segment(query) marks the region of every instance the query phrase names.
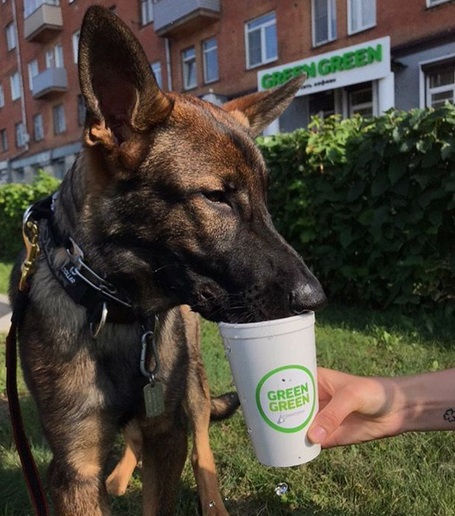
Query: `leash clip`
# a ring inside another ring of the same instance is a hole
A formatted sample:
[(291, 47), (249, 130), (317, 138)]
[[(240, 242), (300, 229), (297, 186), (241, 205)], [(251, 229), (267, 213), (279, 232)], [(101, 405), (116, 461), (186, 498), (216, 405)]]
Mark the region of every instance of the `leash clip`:
[[(160, 368), (160, 363), (158, 355), (156, 348), (155, 336), (153, 331), (149, 330), (144, 333), (141, 340), (142, 344), (141, 354), (140, 359), (140, 372), (148, 379), (153, 386), (155, 383), (155, 378)], [(145, 367), (147, 348), (150, 341), (150, 344), (152, 355), (155, 360), (155, 365), (154, 370), (150, 371)]]
[(19, 290), (23, 291), (27, 290), (27, 279), (33, 270), (35, 262), (39, 254), (40, 250), (38, 242), (39, 238), (39, 231), (37, 222), (31, 219), (31, 215), (32, 207), (30, 206), (26, 211), (23, 218), (22, 233), (26, 252), (26, 256), (21, 266), (21, 277), (19, 283)]

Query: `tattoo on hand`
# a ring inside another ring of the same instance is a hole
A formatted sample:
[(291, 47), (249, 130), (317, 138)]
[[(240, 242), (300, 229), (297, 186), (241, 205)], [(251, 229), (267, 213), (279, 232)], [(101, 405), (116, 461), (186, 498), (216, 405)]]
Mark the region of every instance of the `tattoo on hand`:
[(449, 409), (444, 413), (444, 420), (445, 420), (450, 423), (451, 423), (455, 422), (455, 409), (451, 409), (453, 408)]

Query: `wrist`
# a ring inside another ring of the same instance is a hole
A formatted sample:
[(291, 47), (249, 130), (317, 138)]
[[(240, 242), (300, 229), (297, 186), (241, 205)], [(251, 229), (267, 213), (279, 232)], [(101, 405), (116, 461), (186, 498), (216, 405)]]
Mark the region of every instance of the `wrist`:
[(454, 378), (455, 370), (447, 370), (438, 372), (393, 378), (389, 379), (393, 384), (394, 399), (393, 404), (393, 411), (396, 421), (396, 433), (403, 433), (412, 431), (455, 430), (455, 382)]

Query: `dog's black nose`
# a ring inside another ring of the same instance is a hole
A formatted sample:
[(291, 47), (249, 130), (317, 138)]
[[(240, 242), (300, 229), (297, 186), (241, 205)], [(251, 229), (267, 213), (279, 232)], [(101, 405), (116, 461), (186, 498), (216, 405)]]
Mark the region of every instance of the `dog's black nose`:
[(291, 312), (297, 315), (309, 310), (316, 311), (325, 307), (327, 303), (327, 299), (321, 285), (318, 282), (314, 284), (306, 283), (301, 283), (290, 292), (290, 306)]

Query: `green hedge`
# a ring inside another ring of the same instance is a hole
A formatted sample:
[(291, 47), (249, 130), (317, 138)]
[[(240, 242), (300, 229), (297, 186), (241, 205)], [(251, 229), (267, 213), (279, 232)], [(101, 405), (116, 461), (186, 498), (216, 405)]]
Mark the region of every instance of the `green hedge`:
[(449, 104), (436, 110), (389, 111), (385, 115), (372, 119), (355, 118), (344, 120), (334, 117), (324, 121), (314, 118), (308, 130), (258, 139), (270, 172), (269, 206), (277, 228), (302, 255), (320, 279), (331, 298), (345, 302), (366, 304), (375, 307), (385, 307), (392, 304), (433, 308), (436, 304), (454, 310), (455, 300), (455, 107)]
[(22, 247), (22, 229), (21, 231), (23, 213), (29, 205), (53, 192), (60, 185), (58, 180), (40, 171), (34, 180), (31, 184), (17, 184), (13, 183), (0, 186), (0, 259), (9, 261), (14, 259)]
[[(258, 139), (270, 172), (269, 205), (277, 228), (302, 255), (320, 279), (330, 297), (345, 302), (363, 303), (375, 307), (385, 307), (392, 304), (429, 307), (440, 305), (453, 309), (455, 304), (455, 106), (448, 104), (436, 110), (390, 111), (383, 116), (372, 119), (355, 118), (343, 120), (334, 116), (323, 121), (315, 118), (307, 130)], [(30, 203), (49, 194), (59, 185), (57, 180), (41, 172), (31, 185), (9, 184), (0, 187), (0, 259), (12, 260), (21, 247), (21, 216)]]

